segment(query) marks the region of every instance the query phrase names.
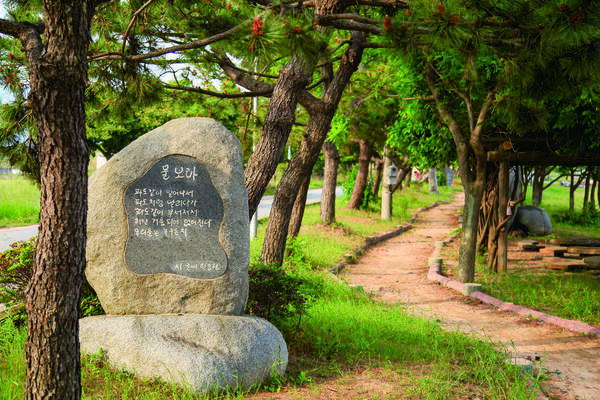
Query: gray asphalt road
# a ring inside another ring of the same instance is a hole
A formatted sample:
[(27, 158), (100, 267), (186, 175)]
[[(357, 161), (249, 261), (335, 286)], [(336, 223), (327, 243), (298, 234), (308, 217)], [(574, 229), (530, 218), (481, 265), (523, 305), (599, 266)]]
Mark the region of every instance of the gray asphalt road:
[[(8, 249), (10, 244), (17, 241), (26, 240), (37, 235), (37, 225), (11, 228), (0, 228), (0, 252)], [(259, 219), (268, 217), (273, 200), (273, 196), (264, 196), (258, 208), (258, 215)], [(321, 196), (321, 189), (312, 189), (308, 191), (307, 200), (307, 204), (310, 204), (320, 202)], [(342, 196), (342, 189), (338, 185), (336, 192), (336, 196)]]
[(23, 240), (26, 240), (32, 237), (37, 235), (38, 225), (32, 225), (30, 226), (26, 226), (11, 228), (0, 228), (0, 251), (3, 251), (9, 248), (9, 244), (12, 243)]

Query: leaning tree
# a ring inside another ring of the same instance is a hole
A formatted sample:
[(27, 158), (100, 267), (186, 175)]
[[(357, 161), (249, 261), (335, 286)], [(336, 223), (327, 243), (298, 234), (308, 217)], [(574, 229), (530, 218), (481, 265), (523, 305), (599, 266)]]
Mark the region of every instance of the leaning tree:
[(541, 122), (535, 118), (534, 106), (539, 106), (540, 94), (548, 93), (548, 85), (558, 85), (564, 89), (588, 81), (598, 60), (597, 44), (600, 33), (597, 22), (599, 10), (592, 1), (565, 2), (560, 4), (537, 1), (523, 2), (509, 1), (500, 3), (491, 1), (467, 2), (457, 0), (437, 3), (412, 4), (409, 10), (392, 18), (390, 23), (398, 28), (394, 40), (410, 48), (413, 69), (419, 71), (429, 90), (422, 95), (432, 96), (441, 119), (451, 133), (456, 146), (460, 174), (465, 193), (463, 228), (459, 259), (459, 279), (465, 282), (473, 281), (477, 237), (478, 217), (486, 184), (487, 151), (484, 146), (485, 135), (494, 130), (506, 128), (511, 134), (525, 135)]
[(40, 14), (27, 9), (12, 15), (10, 20), (0, 19), (0, 33), (15, 38), (20, 43), (29, 78), (28, 85), (27, 106), (36, 122), (41, 184), (40, 226), (33, 275), (27, 291), (28, 334), (25, 347), (27, 368), (25, 397), (29, 399), (46, 398), (77, 399), (81, 397), (78, 311), (81, 287), (84, 279), (87, 202), (87, 167), (89, 160), (89, 152), (86, 140), (84, 100), (88, 65), (87, 54), (91, 39), (90, 26), (98, 2), (85, 0), (75, 1), (58, 1), (44, 0), (42, 4), (43, 19), (39, 20)]

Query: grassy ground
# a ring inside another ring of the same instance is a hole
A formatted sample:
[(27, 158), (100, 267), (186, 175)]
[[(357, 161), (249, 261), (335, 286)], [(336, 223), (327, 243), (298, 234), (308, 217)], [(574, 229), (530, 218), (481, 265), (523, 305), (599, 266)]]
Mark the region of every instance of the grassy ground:
[[(477, 281), (482, 284), (485, 292), (504, 301), (511, 302), (554, 315), (569, 319), (576, 319), (592, 324), (600, 325), (600, 276), (597, 272), (591, 271), (568, 272), (543, 269), (531, 269), (523, 262), (512, 266), (506, 274), (488, 274), (487, 262), (482, 256), (476, 266)], [(549, 237), (580, 237), (595, 238), (600, 237), (600, 220), (596, 218), (590, 218), (588, 224), (584, 226), (561, 220), (568, 216), (569, 188), (556, 184), (544, 191), (541, 207), (547, 211), (552, 221), (553, 227), (553, 234)], [(582, 207), (584, 188), (576, 190), (575, 203), (575, 211), (577, 215), (582, 214)], [(530, 193), (528, 193), (526, 204), (530, 204)]]
[(550, 270), (543, 274), (523, 268), (512, 269), (508, 274), (487, 274), (481, 267), (478, 282), (482, 283), (484, 292), (508, 302), (526, 306), (539, 311), (569, 319), (576, 319), (592, 324), (600, 325), (600, 287), (597, 275), (584, 272), (567, 272)]
[[(600, 238), (600, 218), (590, 218), (588, 222), (585, 226), (569, 222), (567, 217), (574, 217), (568, 213), (569, 201), (569, 188), (558, 184), (554, 184), (544, 191), (541, 207), (547, 211), (551, 219), (553, 227), (553, 232), (552, 237), (589, 237)], [(575, 214), (578, 215), (582, 213), (583, 205), (584, 189), (581, 187), (575, 191)], [(531, 194), (529, 190), (525, 204), (530, 204)]]
[(2, 176), (0, 179), (0, 227), (35, 224), (39, 222), (39, 203), (40, 195), (39, 188), (29, 180), (23, 177), (6, 177)]
[[(289, 398), (317, 397), (332, 382), (352, 382), (360, 377), (376, 374), (370, 391), (354, 393), (347, 398), (460, 399), (484, 398), (489, 399), (534, 399), (528, 381), (519, 369), (506, 365), (504, 354), (494, 345), (458, 333), (443, 331), (438, 322), (421, 319), (409, 314), (401, 307), (374, 303), (360, 288), (353, 288), (335, 279), (327, 272), (327, 268), (336, 263), (348, 252), (364, 242), (367, 236), (392, 229), (406, 222), (415, 209), (450, 196), (449, 190), (443, 190), (441, 196), (435, 196), (414, 187), (406, 193), (394, 195), (394, 210), (398, 211), (391, 221), (380, 221), (378, 204), (369, 211), (349, 211), (338, 204), (336, 225), (332, 227), (322, 226), (318, 220), (319, 206), (308, 206), (299, 239), (290, 245), (292, 251), (283, 268), (304, 280), (302, 292), (308, 299), (308, 307), (299, 324), (296, 315), (277, 326), (285, 335), (290, 354), (288, 373), (265, 384), (259, 391), (289, 392)], [(101, 356), (85, 356), (82, 364), (83, 398), (122, 399), (197, 399), (191, 392), (152, 380), (138, 380), (129, 373), (109, 368)], [(23, 351), (24, 332), (5, 325), (0, 333), (0, 399), (21, 399), (24, 372)], [(251, 243), (251, 258), (257, 260), (266, 224), (261, 220), (258, 238)], [(249, 391), (234, 390), (219, 394), (220, 398), (253, 398), (256, 390)]]

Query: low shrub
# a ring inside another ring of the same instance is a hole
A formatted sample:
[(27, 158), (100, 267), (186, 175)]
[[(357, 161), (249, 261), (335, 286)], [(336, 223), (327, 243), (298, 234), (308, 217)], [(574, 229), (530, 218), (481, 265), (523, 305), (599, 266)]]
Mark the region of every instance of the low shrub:
[(554, 214), (553, 217), (557, 222), (568, 223), (568, 224), (584, 226), (597, 226), (600, 221), (600, 210), (592, 205), (588, 205), (580, 212), (570, 212), (567, 210), (563, 210)]
[(283, 325), (285, 321), (297, 316), (298, 320), (298, 325), (305, 308), (306, 299), (301, 292), (301, 288), (303, 283), (302, 279), (278, 267), (261, 263), (255, 263), (250, 265), (249, 270), (249, 296), (246, 311), (248, 314), (260, 317), (270, 321), (279, 328)]
[[(12, 320), (16, 327), (25, 325), (27, 318), (25, 308), (25, 302), (26, 290), (32, 275), (35, 254), (37, 246), (37, 236), (26, 241), (21, 241), (11, 244), (9, 249), (0, 254), (0, 304), (6, 305), (7, 310), (0, 314), (0, 320), (8, 319)], [(102, 315), (104, 312), (95, 292), (85, 279), (82, 289), (82, 298), (80, 308), (80, 316)]]
[(6, 305), (7, 309), (4, 313), (4, 315), (0, 314), (0, 319), (10, 318), (17, 327), (26, 324), (25, 299), (25, 295), (26, 289), (33, 272), (33, 262), (37, 245), (37, 238), (33, 237), (27, 241), (21, 241), (11, 244), (9, 249), (0, 254), (0, 303)]

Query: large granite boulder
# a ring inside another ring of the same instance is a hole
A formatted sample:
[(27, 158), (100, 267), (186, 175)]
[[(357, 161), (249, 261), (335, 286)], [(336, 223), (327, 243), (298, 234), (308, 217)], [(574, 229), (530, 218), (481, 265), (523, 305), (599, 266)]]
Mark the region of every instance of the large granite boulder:
[(171, 121), (139, 138), (113, 157), (91, 177), (89, 192), (87, 259), (86, 276), (95, 290), (107, 314), (159, 314), (182, 313), (241, 315), (245, 307), (248, 290), (249, 241), (247, 195), (244, 183), (241, 147), (237, 138), (222, 125), (209, 118), (185, 118)]
[(102, 349), (109, 363), (118, 368), (123, 368), (143, 377), (160, 377), (165, 380), (188, 387), (202, 393), (229, 387), (247, 388), (255, 384), (259, 384), (276, 372), (280, 376), (284, 374), (288, 359), (287, 347), (279, 331), (264, 319), (245, 316), (241, 317), (210, 315), (148, 315), (144, 316), (99, 316), (80, 319), (80, 336), (82, 352), (93, 354)]
[(549, 216), (545, 210), (534, 206), (523, 206), (518, 208), (515, 218), (515, 223), (513, 227), (514, 230), (522, 230), (530, 235), (541, 236), (549, 235), (552, 231), (552, 224)]

